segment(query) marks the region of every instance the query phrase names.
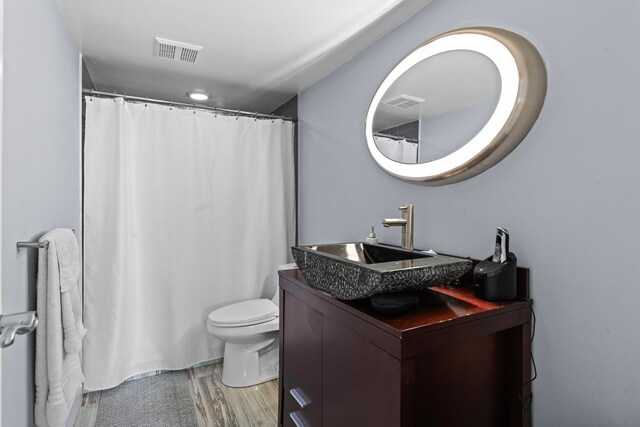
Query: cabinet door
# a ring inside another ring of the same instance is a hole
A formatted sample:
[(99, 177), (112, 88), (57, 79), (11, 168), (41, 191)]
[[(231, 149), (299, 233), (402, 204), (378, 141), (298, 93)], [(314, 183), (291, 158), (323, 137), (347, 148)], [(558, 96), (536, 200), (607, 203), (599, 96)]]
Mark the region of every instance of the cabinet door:
[(401, 393), (400, 362), (393, 357), (351, 330), (341, 324), (324, 317), (323, 322), (323, 420), (324, 426), (337, 427), (365, 426), (370, 427), (392, 427), (400, 425), (400, 397)]
[[(323, 322), (322, 315), (289, 293), (284, 291), (283, 316), (281, 320), (281, 339), (283, 363), (282, 380), (282, 402), (283, 406), (282, 421), (284, 426), (299, 425), (318, 427), (322, 426), (322, 336)], [(293, 419), (297, 419), (297, 425)]]

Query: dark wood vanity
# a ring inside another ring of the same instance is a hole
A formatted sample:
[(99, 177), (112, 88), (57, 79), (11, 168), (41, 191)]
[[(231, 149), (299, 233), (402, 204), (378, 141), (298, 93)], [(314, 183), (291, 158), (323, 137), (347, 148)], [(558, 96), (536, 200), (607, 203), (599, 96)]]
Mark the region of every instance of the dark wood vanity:
[[(280, 271), (280, 367), (279, 426), (368, 426), (530, 426), (531, 419), (527, 409), (531, 396), (530, 385), (522, 386), (531, 376), (530, 352), (531, 318), (531, 301), (528, 297), (529, 270), (518, 268), (518, 287), (520, 299), (506, 302), (488, 302), (475, 297), (471, 286), (431, 288), (421, 292), (418, 307), (400, 315), (388, 316), (375, 312), (368, 300), (340, 301), (308, 286), (297, 269)], [(462, 280), (470, 284), (472, 276), (469, 272)]]

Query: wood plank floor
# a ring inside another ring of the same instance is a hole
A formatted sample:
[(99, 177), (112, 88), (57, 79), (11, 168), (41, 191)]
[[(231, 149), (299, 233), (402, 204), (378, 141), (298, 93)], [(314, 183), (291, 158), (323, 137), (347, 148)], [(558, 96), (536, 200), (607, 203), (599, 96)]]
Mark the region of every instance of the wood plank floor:
[[(277, 425), (278, 395), (277, 379), (259, 385), (243, 388), (231, 388), (224, 385), (221, 380), (222, 370), (221, 362), (185, 370), (199, 427), (264, 427)], [(96, 424), (96, 417), (100, 403), (101, 391), (86, 393), (74, 427), (103, 427)], [(139, 405), (141, 402), (131, 402), (132, 405)]]

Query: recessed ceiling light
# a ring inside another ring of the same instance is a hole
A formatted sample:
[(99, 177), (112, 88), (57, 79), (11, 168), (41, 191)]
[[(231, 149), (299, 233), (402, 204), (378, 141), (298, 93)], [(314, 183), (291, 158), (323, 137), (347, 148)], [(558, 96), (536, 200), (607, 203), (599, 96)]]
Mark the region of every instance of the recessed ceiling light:
[(195, 90), (187, 92), (187, 95), (192, 99), (196, 101), (205, 101), (209, 99), (209, 94), (203, 91), (199, 90)]

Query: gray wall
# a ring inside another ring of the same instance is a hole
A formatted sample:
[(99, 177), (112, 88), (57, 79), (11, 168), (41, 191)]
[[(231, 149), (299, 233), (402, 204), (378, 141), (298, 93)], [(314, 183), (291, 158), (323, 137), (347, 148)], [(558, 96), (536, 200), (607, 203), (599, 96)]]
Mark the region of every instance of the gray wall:
[[(80, 156), (79, 134), (80, 118), (79, 99), (79, 53), (62, 20), (54, 0), (6, 0), (4, 4), (4, 105), (3, 162), (3, 300), (2, 314), (35, 309), (35, 285), (36, 251), (16, 251), (15, 241), (36, 239), (44, 232), (55, 227), (70, 227), (80, 231)], [(2, 426), (28, 426), (33, 424), (33, 346), (35, 334), (17, 338), (13, 346), (3, 350), (2, 382), (3, 412)]]
[(82, 70), (81, 74), (82, 88), (85, 89), (90, 89), (95, 90), (96, 88), (88, 68), (86, 64), (86, 62), (83, 57), (82, 62)]
[(272, 110), (271, 114), (289, 117), (297, 118), (298, 114), (298, 99), (297, 95), (296, 95), (283, 104), (273, 111)]
[[(640, 96), (640, 57), (635, 43), (640, 15), (640, 3), (635, 0), (599, 2), (535, 0), (510, 1), (436, 0), (410, 20), (299, 96), (300, 140), (300, 243), (312, 243), (363, 240), (370, 224), (376, 224), (381, 242), (400, 244), (399, 229), (384, 230), (379, 224), (382, 218), (398, 214), (397, 207), (408, 202), (416, 204), (416, 247), (479, 258), (492, 253), (496, 225), (504, 226), (512, 232), (511, 246), (522, 266), (531, 267), (532, 290), (538, 321), (534, 350), (540, 376), (534, 384), (534, 421), (537, 426), (594, 426), (637, 425), (640, 415), (640, 334), (638, 266), (640, 226), (640, 137), (638, 100)], [(511, 29), (528, 37), (540, 50), (546, 62), (549, 76), (548, 94), (541, 116), (524, 142), (498, 165), (478, 176), (458, 184), (434, 188), (404, 183), (382, 172), (369, 157), (363, 135), (365, 116), (370, 99), (388, 71), (417, 45), (440, 32), (471, 25), (491, 25)]]

